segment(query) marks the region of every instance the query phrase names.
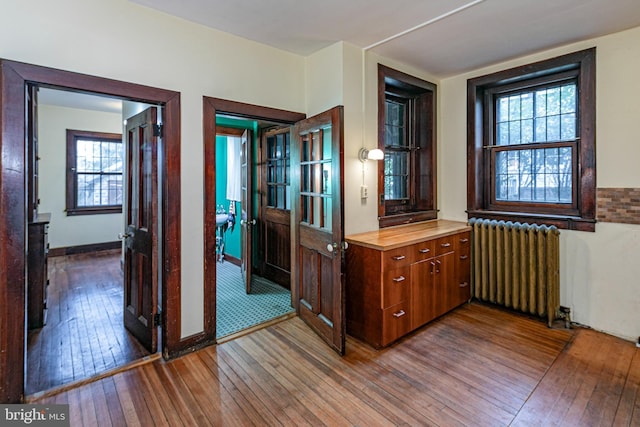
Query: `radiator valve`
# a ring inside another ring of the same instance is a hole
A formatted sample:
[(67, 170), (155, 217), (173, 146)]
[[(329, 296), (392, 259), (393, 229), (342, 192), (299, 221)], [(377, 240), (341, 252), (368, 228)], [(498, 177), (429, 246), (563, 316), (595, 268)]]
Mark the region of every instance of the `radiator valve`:
[(565, 322), (565, 328), (567, 329), (571, 329), (571, 318), (570, 314), (571, 310), (569, 307), (561, 306), (559, 308), (560, 316)]

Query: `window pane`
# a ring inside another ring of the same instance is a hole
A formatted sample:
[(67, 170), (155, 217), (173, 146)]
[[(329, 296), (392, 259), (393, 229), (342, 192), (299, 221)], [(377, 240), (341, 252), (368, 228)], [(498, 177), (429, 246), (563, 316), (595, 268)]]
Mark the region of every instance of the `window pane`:
[(570, 203), (572, 200), (572, 185), (573, 181), (572, 160), (572, 150), (568, 147), (559, 148), (559, 192), (560, 202), (565, 203)]
[(331, 230), (332, 226), (332, 201), (331, 197), (327, 197), (322, 199), (323, 203), (323, 228), (330, 230)]
[(277, 193), (275, 207), (280, 209), (284, 209), (284, 187), (279, 185), (276, 189), (276, 195)]
[(533, 119), (526, 119), (522, 121), (521, 138), (521, 140), (523, 144), (530, 143), (534, 141), (533, 125)]
[(408, 146), (408, 140), (406, 136), (406, 122), (405, 118), (406, 110), (405, 104), (396, 102), (388, 99), (385, 104), (386, 105), (385, 118), (385, 146), (390, 147), (404, 147)]
[(561, 140), (568, 140), (575, 139), (576, 133), (576, 126), (575, 113), (569, 113), (561, 115)]
[(558, 141), (560, 138), (560, 125), (559, 116), (547, 116), (547, 141)]
[(509, 144), (520, 144), (521, 142), (520, 121), (512, 121), (510, 122), (509, 131)]
[(502, 122), (504, 123), (499, 123), (497, 127), (498, 132), (497, 143), (499, 145), (508, 145), (509, 143), (509, 123), (507, 122)]
[(104, 141), (78, 138), (75, 143), (76, 147), (76, 207), (114, 206), (122, 204), (122, 180), (123, 162), (122, 143), (118, 141)]
[(324, 163), (322, 167), (322, 175), (323, 173), (322, 180), (322, 193), (327, 195), (331, 195), (331, 163)]
[(515, 95), (498, 96), (496, 111), (496, 145), (510, 145), (537, 142), (562, 141), (576, 139), (576, 84), (573, 82), (560, 86), (537, 89)]
[(272, 185), (268, 185), (267, 188), (267, 205), (270, 207), (275, 207), (276, 201), (276, 196), (275, 187)]
[(409, 153), (404, 151), (398, 152), (391, 152), (387, 151), (385, 154), (385, 200), (391, 200), (408, 199), (408, 183), (409, 161)]
[(530, 119), (534, 117), (533, 110), (533, 95), (530, 93), (523, 93), (520, 98), (521, 100), (521, 119)]
[(528, 201), (542, 203), (572, 203), (572, 147), (566, 147), (542, 149), (503, 151), (496, 153), (496, 186), (495, 191), (497, 200), (506, 201)]
[(556, 115), (560, 113), (560, 88), (556, 87), (557, 88), (553, 88), (547, 89), (547, 108), (546, 115)]
[(310, 166), (308, 165), (302, 165), (301, 168), (301, 191), (304, 192), (309, 192), (311, 191), (311, 187), (310, 182), (311, 184), (310, 171)]

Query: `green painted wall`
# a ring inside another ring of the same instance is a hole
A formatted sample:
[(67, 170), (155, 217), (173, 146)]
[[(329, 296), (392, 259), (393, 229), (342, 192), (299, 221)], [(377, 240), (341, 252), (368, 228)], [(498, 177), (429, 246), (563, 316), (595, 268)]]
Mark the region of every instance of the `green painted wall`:
[[(227, 138), (224, 136), (216, 136), (216, 206), (222, 204), (227, 212), (229, 207), (229, 202), (226, 198), (227, 172)], [(225, 239), (225, 253), (236, 258), (241, 258), (240, 217), (241, 202), (236, 202), (236, 224), (232, 231), (230, 228), (226, 233)], [(243, 129), (249, 129), (253, 131), (254, 139), (252, 146), (253, 148), (253, 158), (257, 159), (257, 148), (256, 137), (258, 129), (258, 123), (254, 121), (222, 117), (216, 117), (216, 124), (220, 126)], [(254, 208), (253, 217), (257, 217), (257, 211), (259, 202), (257, 188), (257, 177), (254, 172), (254, 179), (253, 206)]]
[[(216, 206), (223, 205), (226, 212), (228, 212), (229, 206), (229, 202), (226, 198), (227, 172), (227, 138), (223, 136), (216, 136)], [(233, 229), (229, 228), (225, 234), (225, 253), (237, 258), (241, 258), (241, 248), (240, 233), (239, 214), (236, 217), (236, 223)], [(239, 213), (241, 208), (239, 201), (236, 205), (237, 212)]]

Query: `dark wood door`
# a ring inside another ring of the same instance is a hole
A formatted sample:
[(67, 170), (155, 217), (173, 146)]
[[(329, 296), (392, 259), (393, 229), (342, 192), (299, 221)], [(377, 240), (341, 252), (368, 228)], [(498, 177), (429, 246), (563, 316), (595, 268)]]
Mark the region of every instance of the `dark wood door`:
[(155, 353), (157, 348), (157, 327), (154, 321), (157, 310), (158, 297), (157, 292), (157, 258), (158, 254), (157, 239), (157, 220), (158, 198), (157, 164), (158, 138), (153, 130), (157, 119), (157, 108), (152, 107), (127, 120), (126, 131), (127, 163), (127, 193), (125, 247), (124, 252), (124, 278), (125, 282), (124, 303), (124, 325), (143, 345), (150, 353)]
[(245, 130), (242, 136), (241, 143), (241, 247), (241, 271), (247, 295), (251, 293), (252, 255), (252, 236), (255, 223), (255, 219), (253, 219), (252, 200), (252, 183), (253, 179), (252, 174), (252, 134), (249, 130)]
[(290, 289), (291, 240), (290, 223), (291, 217), (290, 170), (290, 126), (283, 128), (273, 129), (263, 133), (261, 139), (261, 178), (260, 191), (261, 195), (260, 214), (261, 231), (260, 236), (260, 272), (261, 276)]
[(345, 314), (344, 285), (342, 273), (343, 251), (343, 181), (342, 176), (343, 154), (343, 107), (340, 106), (297, 123), (292, 130), (291, 152), (292, 224), (294, 231), (292, 238), (291, 284), (292, 300), (298, 314), (315, 332), (340, 354), (345, 354)]

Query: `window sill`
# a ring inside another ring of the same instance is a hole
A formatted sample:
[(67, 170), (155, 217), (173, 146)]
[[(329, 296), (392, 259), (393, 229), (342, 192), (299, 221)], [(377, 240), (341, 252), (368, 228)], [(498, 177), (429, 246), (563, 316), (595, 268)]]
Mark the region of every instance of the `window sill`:
[(66, 215), (69, 216), (89, 215), (106, 214), (118, 214), (122, 213), (122, 206), (116, 206), (114, 207), (98, 207), (94, 208), (72, 209), (66, 209)]
[(408, 212), (399, 214), (384, 216), (378, 218), (379, 222), (379, 227), (382, 228), (398, 225), (406, 224), (428, 220), (435, 219), (437, 218), (437, 210), (432, 210), (430, 211), (422, 211)]
[(553, 225), (560, 229), (574, 230), (578, 231), (595, 232), (595, 228), (596, 220), (574, 216), (551, 215), (545, 214), (534, 214), (518, 212), (512, 212), (485, 210), (467, 210), (468, 218), (482, 218), (525, 223), (532, 223), (549, 226)]

